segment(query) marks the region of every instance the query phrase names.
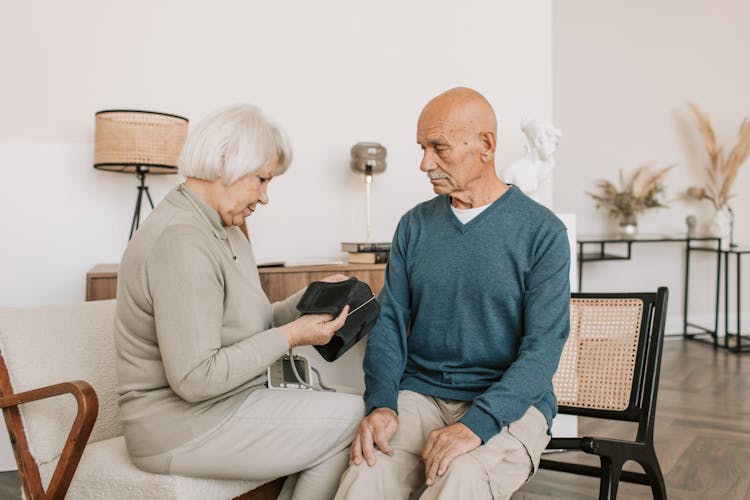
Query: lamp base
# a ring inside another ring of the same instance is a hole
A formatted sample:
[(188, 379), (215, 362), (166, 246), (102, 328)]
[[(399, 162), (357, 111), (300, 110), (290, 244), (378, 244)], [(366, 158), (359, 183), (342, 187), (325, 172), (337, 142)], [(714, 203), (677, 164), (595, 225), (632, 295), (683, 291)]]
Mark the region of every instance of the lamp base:
[(141, 208), (144, 192), (151, 208), (153, 209), (154, 205), (150, 196), (149, 189), (145, 184), (145, 177), (149, 170), (147, 166), (138, 166), (136, 170), (136, 174), (141, 184), (137, 187), (138, 191), (135, 208), (128, 240), (132, 239), (133, 234), (139, 227)]
[(371, 170), (365, 170), (366, 197), (366, 238), (366, 242), (369, 243), (371, 242), (371, 194), (372, 174)]

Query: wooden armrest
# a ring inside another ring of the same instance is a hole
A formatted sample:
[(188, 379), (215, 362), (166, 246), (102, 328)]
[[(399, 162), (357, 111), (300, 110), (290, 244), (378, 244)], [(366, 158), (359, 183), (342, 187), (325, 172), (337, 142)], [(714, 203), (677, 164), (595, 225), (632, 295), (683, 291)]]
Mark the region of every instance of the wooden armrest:
[(69, 382), (65, 382), (23, 392), (0, 397), (0, 408), (4, 408), (69, 393), (75, 397), (80, 407), (87, 404), (87, 399), (93, 395), (94, 405), (94, 411), (98, 411), (98, 400), (92, 387), (86, 381), (73, 381)]
[[(31, 499), (40, 498), (64, 498), (95, 423), (98, 412), (98, 399), (92, 386), (84, 381), (71, 381), (0, 397), (0, 407), (17, 415), (17, 405), (70, 393), (75, 397), (78, 408), (75, 419), (60, 456), (46, 493), (42, 491), (26, 491), (26, 496)], [(22, 441), (17, 436), (24, 431), (20, 423), (20, 418), (6, 415), (6, 420), (9, 424), (9, 428), (19, 466), (19, 473), (22, 477), (22, 484), (26, 472), (32, 464), (36, 465), (27, 448), (22, 450), (16, 449), (16, 444)], [(27, 441), (23, 439), (23, 445)]]

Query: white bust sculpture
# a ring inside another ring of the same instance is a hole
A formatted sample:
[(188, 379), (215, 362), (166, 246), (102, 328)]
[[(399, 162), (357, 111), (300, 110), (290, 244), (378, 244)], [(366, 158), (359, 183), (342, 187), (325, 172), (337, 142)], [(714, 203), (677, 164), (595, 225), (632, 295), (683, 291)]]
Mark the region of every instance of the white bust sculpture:
[(514, 184), (531, 198), (543, 204), (540, 189), (549, 177), (554, 166), (554, 160), (553, 155), (557, 148), (562, 132), (549, 122), (541, 120), (532, 120), (522, 119), (521, 129), (527, 140), (524, 156), (511, 164), (503, 171), (502, 178), (507, 183)]

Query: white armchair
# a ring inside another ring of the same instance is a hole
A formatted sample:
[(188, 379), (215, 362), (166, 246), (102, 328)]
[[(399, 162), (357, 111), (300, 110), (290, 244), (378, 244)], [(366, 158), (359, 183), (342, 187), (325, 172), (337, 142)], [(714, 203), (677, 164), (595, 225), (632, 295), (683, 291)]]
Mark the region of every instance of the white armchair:
[(117, 403), (115, 356), (113, 329), (115, 301), (111, 300), (67, 305), (26, 308), (0, 308), (0, 403), (11, 438), (25, 498), (116, 499), (228, 499), (235, 498), (263, 500), (275, 498), (283, 480), (272, 482), (253, 491), (261, 483), (250, 481), (211, 480), (143, 472), (131, 462), (126, 450)]

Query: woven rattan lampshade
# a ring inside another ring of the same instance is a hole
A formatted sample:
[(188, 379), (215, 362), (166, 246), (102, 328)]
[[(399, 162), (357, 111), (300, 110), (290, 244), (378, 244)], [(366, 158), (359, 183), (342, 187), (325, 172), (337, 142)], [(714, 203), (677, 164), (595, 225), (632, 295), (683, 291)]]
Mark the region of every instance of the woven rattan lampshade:
[(96, 113), (95, 149), (94, 168), (110, 171), (130, 173), (143, 171), (153, 174), (174, 174), (177, 170), (177, 161), (187, 134), (188, 119), (180, 116), (157, 112), (133, 110), (104, 110)]

